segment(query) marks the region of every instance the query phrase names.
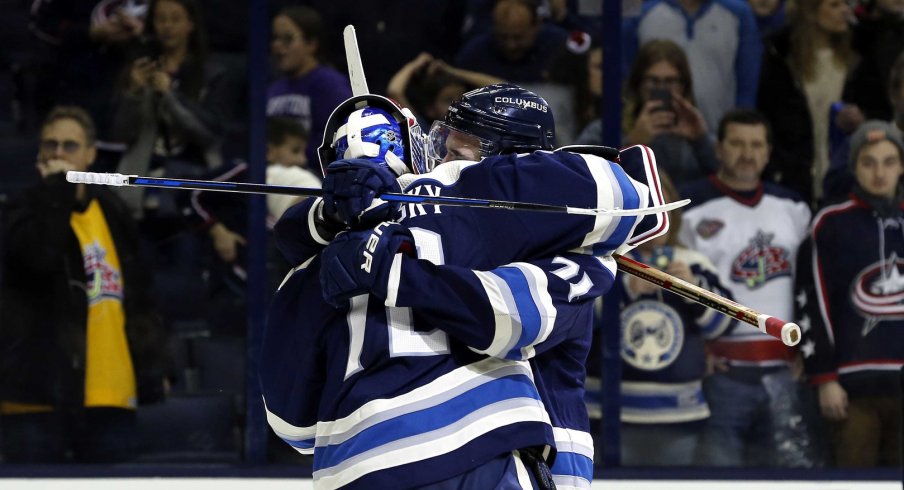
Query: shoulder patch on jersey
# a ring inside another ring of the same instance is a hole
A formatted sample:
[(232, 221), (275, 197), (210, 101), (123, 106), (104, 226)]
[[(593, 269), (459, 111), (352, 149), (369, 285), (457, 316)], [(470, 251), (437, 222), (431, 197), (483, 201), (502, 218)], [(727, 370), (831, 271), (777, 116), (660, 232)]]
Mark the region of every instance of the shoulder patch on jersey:
[(724, 228), (725, 224), (723, 221), (716, 219), (705, 219), (698, 223), (695, 229), (697, 234), (704, 239), (708, 239), (714, 236)]
[(684, 325), (677, 311), (667, 304), (652, 300), (641, 300), (629, 305), (622, 310), (621, 317), (622, 334), (621, 353), (623, 360), (636, 369), (647, 371), (654, 371), (666, 368), (676, 360), (683, 346), (684, 340)]

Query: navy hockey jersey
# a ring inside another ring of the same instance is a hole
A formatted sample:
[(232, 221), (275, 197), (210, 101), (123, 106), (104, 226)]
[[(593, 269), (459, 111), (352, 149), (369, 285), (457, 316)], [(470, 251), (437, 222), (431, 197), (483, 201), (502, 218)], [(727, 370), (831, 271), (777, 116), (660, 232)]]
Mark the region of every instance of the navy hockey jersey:
[(890, 384), (897, 383), (898, 372), (904, 364), (904, 344), (900, 337), (904, 321), (904, 210), (881, 215), (861, 198), (852, 195), (846, 202), (826, 207), (819, 212), (813, 222), (810, 238), (800, 253), (801, 278), (798, 282), (800, 314), (799, 322), (803, 335), (800, 349), (811, 381), (818, 384), (837, 379), (849, 393), (862, 395), (887, 394)]
[[(314, 453), (316, 487), (400, 487), (425, 484), (459, 474), (511, 449), (555, 444), (559, 451), (552, 469), (562, 487), (588, 488), (592, 470), (592, 449), (583, 402), (584, 358), (589, 347), (592, 300), (610, 287), (616, 266), (607, 255), (630, 238), (637, 217), (581, 216), (410, 204), (404, 207), (402, 221), (414, 234), (419, 260), (398, 254), (383, 298), (372, 295), (353, 298), (347, 308), (333, 309), (321, 301), (317, 276), (319, 250), (326, 242), (313, 225), (314, 199), (287, 211), (276, 232), (299, 233), (280, 244), (291, 259), (305, 261), (278, 291), (264, 338), (261, 381), (270, 424), (281, 437), (301, 451)], [(594, 208), (639, 208), (648, 206), (649, 189), (629, 178), (619, 166), (590, 155), (538, 152), (531, 155), (490, 157), (480, 162), (449, 162), (427, 175), (406, 177), (402, 182), (408, 193), (490, 198)]]
[[(731, 318), (705, 306), (663, 290), (645, 294), (633, 294), (626, 284), (622, 289), (621, 312), (621, 355), (622, 359), (621, 408), (621, 420), (627, 423), (650, 424), (689, 422), (706, 419), (711, 414), (703, 394), (702, 383), (706, 367), (705, 363), (704, 340), (713, 340), (731, 330), (737, 323)], [(662, 247), (654, 255), (664, 260), (649, 259), (636, 250), (631, 253), (632, 258), (662, 267), (671, 262), (682, 262), (688, 265), (699, 286), (731, 300), (731, 293), (721, 285), (715, 267), (701, 254), (683, 247)], [(622, 278), (627, 282), (627, 274)]]

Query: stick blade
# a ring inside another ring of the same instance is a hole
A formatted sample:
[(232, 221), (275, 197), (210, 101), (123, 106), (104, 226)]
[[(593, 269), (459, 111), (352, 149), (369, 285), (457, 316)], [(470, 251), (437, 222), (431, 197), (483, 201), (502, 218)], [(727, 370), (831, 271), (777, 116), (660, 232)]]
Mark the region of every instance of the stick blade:
[(356, 37), (355, 27), (351, 25), (347, 25), (343, 31), (344, 46), (347, 60), (348, 70), (353, 96), (365, 95), (369, 93)]

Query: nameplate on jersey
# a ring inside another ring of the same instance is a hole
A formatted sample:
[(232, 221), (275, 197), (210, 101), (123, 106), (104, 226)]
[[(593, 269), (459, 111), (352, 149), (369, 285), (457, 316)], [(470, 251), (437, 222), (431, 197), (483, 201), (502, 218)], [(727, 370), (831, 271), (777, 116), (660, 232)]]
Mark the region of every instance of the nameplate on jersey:
[[(410, 203), (406, 203), (401, 205), (401, 213), (400, 222), (408, 218), (412, 218), (429, 214), (441, 214), (441, 206), (436, 204)], [(411, 189), (406, 191), (406, 194), (424, 196), (439, 197), (442, 187), (434, 185), (423, 184), (415, 186)]]

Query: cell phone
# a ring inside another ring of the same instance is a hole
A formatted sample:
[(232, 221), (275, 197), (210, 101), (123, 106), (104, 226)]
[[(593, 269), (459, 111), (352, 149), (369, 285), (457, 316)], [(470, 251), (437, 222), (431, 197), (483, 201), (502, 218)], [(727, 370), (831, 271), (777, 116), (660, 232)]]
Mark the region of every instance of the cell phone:
[(138, 57), (147, 57), (153, 60), (156, 60), (161, 57), (163, 51), (163, 47), (160, 41), (155, 37), (148, 36), (141, 39), (140, 44), (138, 47)]
[(671, 90), (660, 88), (654, 88), (650, 90), (649, 100), (659, 100), (663, 103), (654, 111), (669, 111), (674, 112), (673, 99)]

